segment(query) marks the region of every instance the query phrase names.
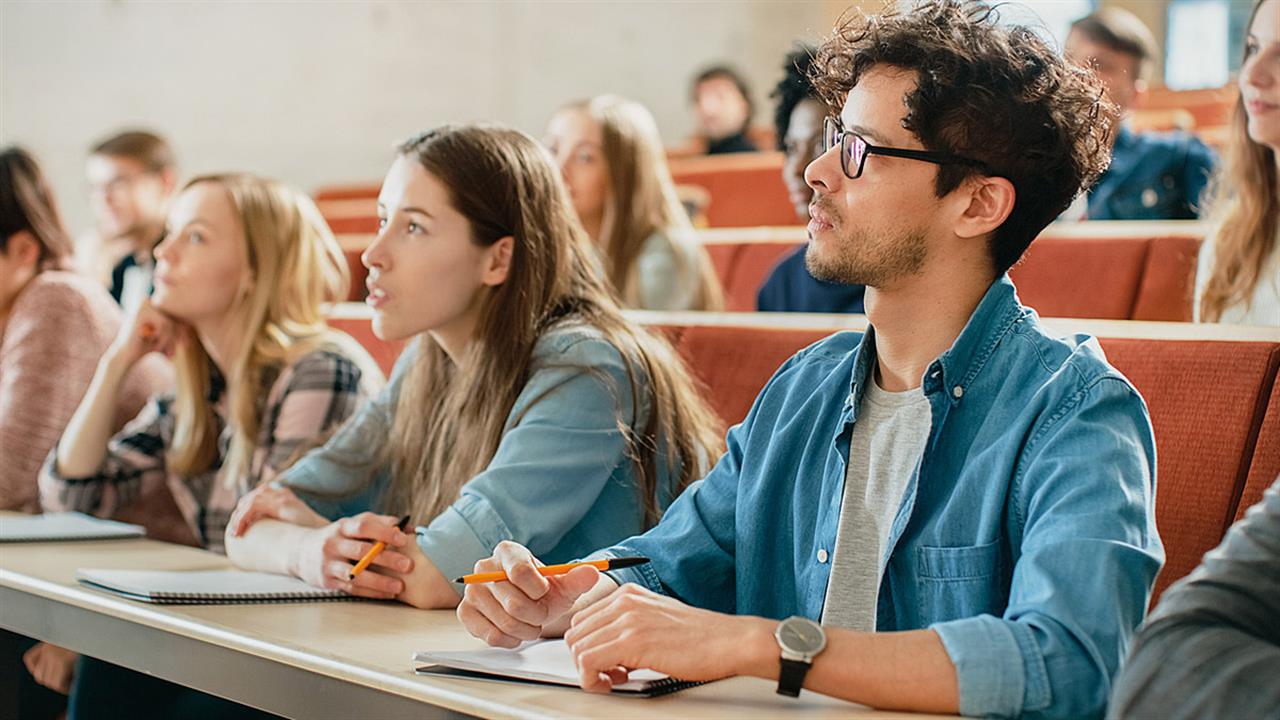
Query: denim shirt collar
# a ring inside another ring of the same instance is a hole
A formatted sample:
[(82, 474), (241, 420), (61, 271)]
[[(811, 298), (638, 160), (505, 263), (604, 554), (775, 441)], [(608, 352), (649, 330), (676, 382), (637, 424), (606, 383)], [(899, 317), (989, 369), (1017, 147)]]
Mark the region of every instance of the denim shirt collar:
[[(929, 365), (922, 380), (922, 388), (926, 397), (944, 391), (953, 405), (961, 400), (966, 388), (977, 376), (1011, 326), (1022, 318), (1025, 312), (1019, 301), (1013, 284), (1006, 273), (990, 286), (952, 346)], [(854, 353), (854, 367), (851, 379), (850, 393), (846, 401), (847, 421), (852, 422), (856, 420), (864, 390), (871, 377), (871, 364), (875, 357), (875, 327), (869, 326)]]

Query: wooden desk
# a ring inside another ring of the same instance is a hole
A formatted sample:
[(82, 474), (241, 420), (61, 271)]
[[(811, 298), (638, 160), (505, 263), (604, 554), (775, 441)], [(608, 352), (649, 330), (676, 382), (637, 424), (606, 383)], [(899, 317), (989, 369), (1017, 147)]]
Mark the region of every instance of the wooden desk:
[(218, 569), (230, 565), (222, 555), (143, 539), (121, 541), (0, 545), (0, 627), (282, 715), (311, 718), (409, 718), (470, 716), (532, 718), (577, 717), (646, 718), (661, 716), (700, 718), (724, 717), (747, 718), (923, 717), (879, 712), (807, 692), (797, 701), (776, 696), (770, 682), (738, 677), (655, 699), (601, 696), (564, 688), (414, 676), (411, 653), (426, 649), (470, 649), (481, 644), (465, 634), (451, 611), (420, 611), (394, 603), (325, 603), (258, 605), (163, 606), (138, 603), (80, 586), (73, 579), (76, 568)]

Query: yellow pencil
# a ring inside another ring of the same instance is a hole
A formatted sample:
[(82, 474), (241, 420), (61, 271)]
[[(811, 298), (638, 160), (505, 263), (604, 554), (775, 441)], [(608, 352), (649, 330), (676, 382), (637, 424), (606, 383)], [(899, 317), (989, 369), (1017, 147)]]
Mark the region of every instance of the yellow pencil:
[[(353, 579), (367, 568), (379, 554), (385, 550), (386, 544), (382, 541), (378, 541), (356, 564), (349, 573), (349, 580)], [(406, 515), (397, 523), (397, 527), (403, 532), (407, 532), (407, 526), (410, 516)]]

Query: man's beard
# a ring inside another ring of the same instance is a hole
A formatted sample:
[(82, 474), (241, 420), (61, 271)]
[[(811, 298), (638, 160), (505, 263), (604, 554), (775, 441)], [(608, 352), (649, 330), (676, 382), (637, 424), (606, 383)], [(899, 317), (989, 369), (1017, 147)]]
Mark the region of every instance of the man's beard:
[[(831, 233), (840, 237), (834, 243), (828, 242), (823, 256), (817, 255), (811, 242), (805, 254), (805, 265), (811, 275), (821, 281), (844, 284), (859, 284), (875, 287), (883, 287), (896, 280), (920, 272), (928, 255), (924, 235), (917, 229), (873, 233), (859, 229), (846, 231), (841, 224), (833, 224)], [(834, 218), (835, 214), (827, 208), (824, 217)]]

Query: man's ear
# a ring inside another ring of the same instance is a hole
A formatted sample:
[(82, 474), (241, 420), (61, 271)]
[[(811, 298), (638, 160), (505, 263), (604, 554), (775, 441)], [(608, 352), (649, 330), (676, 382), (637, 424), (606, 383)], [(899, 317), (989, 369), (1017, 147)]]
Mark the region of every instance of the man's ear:
[(4, 253), (9, 262), (20, 268), (36, 268), (40, 259), (41, 245), (29, 230), (20, 230), (8, 238)]
[(166, 197), (171, 196), (177, 189), (178, 176), (174, 169), (170, 168), (165, 168), (159, 172), (159, 177), (161, 181), (163, 192)]
[(972, 238), (989, 234), (1002, 225), (1012, 212), (1016, 199), (1016, 190), (1010, 181), (1001, 177), (980, 176), (965, 182), (969, 204), (956, 220), (954, 230), (957, 236), (964, 238)]
[(510, 273), (512, 263), (514, 243), (514, 236), (506, 236), (493, 243), (486, 251), (485, 265), (482, 272), (481, 283), (487, 286), (498, 286), (505, 283)]

